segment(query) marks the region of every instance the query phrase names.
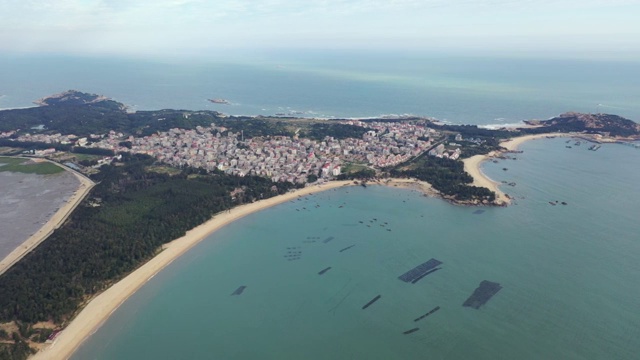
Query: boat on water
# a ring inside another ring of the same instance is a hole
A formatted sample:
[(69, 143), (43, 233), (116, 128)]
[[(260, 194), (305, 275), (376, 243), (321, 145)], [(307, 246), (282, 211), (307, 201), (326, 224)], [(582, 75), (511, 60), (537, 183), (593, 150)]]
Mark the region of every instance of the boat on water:
[(212, 99), (208, 99), (209, 102), (216, 104), (225, 104), (227, 105), (231, 103), (228, 100), (219, 98), (214, 98)]

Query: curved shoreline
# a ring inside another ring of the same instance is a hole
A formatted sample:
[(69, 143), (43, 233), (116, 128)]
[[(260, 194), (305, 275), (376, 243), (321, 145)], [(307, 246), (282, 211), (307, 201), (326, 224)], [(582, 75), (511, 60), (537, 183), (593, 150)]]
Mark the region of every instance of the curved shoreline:
[(66, 171), (73, 173), (80, 183), (77, 188), (71, 196), (66, 202), (56, 213), (52, 215), (44, 225), (0, 261), (0, 275), (7, 271), (11, 267), (25, 256), (51, 235), (55, 230), (61, 226), (86, 196), (93, 187), (95, 183), (85, 176), (70, 168), (61, 164), (45, 159), (25, 157), (18, 157), (16, 158), (28, 159), (34, 161), (47, 161), (60, 167)]
[(162, 251), (137, 269), (91, 300), (49, 346), (36, 353), (31, 359), (68, 359), (81, 344), (101, 326), (116, 309), (155, 275), (191, 248), (219, 229), (239, 219), (256, 212), (303, 196), (344, 186), (354, 185), (352, 180), (325, 183), (321, 185), (311, 186), (281, 195), (249, 204), (240, 205), (227, 212), (216, 214), (208, 221), (190, 230), (182, 237), (165, 244)]
[[(217, 214), (206, 222), (190, 230), (184, 236), (163, 245), (163, 251), (122, 279), (92, 299), (57, 337), (52, 343), (35, 354), (29, 359), (68, 359), (86, 339), (90, 336), (132, 295), (164, 268), (214, 232), (231, 223), (248, 215), (303, 196), (344, 186), (355, 185), (351, 179), (343, 181), (335, 181), (315, 186), (311, 186), (257, 202), (236, 207), (227, 212)], [(480, 171), (481, 163), (499, 154), (491, 153), (486, 155), (477, 155), (463, 160), (465, 168), (474, 179), (473, 185), (486, 187), (495, 192), (497, 205), (508, 205), (511, 199), (498, 188), (498, 184)], [(377, 184), (417, 190), (429, 196), (439, 195), (428, 183), (411, 179), (385, 179)], [(529, 135), (510, 139), (500, 144), (511, 152), (525, 141), (552, 136), (568, 136), (568, 134), (545, 134), (541, 135)]]
[[(485, 187), (496, 193), (496, 205), (500, 205), (504, 206), (509, 205), (511, 201), (507, 194), (506, 194), (499, 189), (499, 183), (490, 178), (481, 171), (481, 167), (482, 163), (494, 157), (499, 156), (503, 152), (490, 152), (489, 154), (483, 155), (477, 155), (464, 159), (463, 158), (464, 170), (470, 174), (474, 180), (472, 184), (476, 186)], [(521, 144), (527, 141), (543, 138), (574, 136), (572, 134), (566, 133), (549, 133), (545, 134), (541, 134), (527, 135), (511, 138), (500, 143), (500, 145), (508, 151), (516, 151)]]
[(511, 204), (510, 198), (498, 188), (498, 183), (487, 176), (481, 171), (481, 164), (496, 154), (492, 152), (488, 155), (476, 155), (462, 160), (464, 164), (464, 170), (472, 176), (473, 181), (470, 185), (487, 188), (496, 194), (495, 203), (496, 205), (505, 206)]

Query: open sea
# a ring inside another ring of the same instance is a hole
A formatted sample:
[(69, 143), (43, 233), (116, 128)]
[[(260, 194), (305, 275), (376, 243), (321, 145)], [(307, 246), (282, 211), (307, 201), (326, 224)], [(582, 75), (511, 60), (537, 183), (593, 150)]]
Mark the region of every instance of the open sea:
[[(533, 118), (546, 119), (567, 111), (614, 113), (640, 122), (640, 63), (631, 61), (557, 60), (463, 56), (454, 57), (435, 54), (320, 52), (283, 52), (240, 56), (215, 61), (199, 60), (170, 62), (95, 58), (0, 56), (0, 108), (32, 106), (32, 100), (70, 89), (106, 95), (135, 109), (143, 110), (173, 108), (196, 110), (205, 109), (238, 115), (264, 115), (287, 114), (309, 117), (369, 117), (392, 114), (408, 114), (428, 116), (458, 124), (510, 124)], [(227, 99), (232, 105), (213, 104), (206, 100), (213, 98)]]
[[(407, 190), (377, 186), (341, 188), (317, 194), (252, 214), (219, 230), (157, 275), (120, 307), (76, 353), (72, 359), (527, 359), (637, 359), (640, 352), (640, 190), (640, 150), (623, 145), (604, 145), (597, 151), (587, 151), (588, 144), (566, 148), (566, 139), (545, 139), (524, 143), (516, 159), (484, 164), (483, 171), (497, 181), (516, 182), (502, 188), (517, 200), (508, 208), (477, 208), (457, 206)], [(429, 116), (450, 122), (486, 125), (517, 123), (525, 119), (551, 117), (566, 111), (605, 112), (640, 120), (640, 66), (636, 63), (593, 61), (385, 55), (319, 53), (275, 55), (226, 62), (156, 63), (128, 60), (4, 57), (0, 60), (0, 108), (28, 106), (37, 98), (68, 89), (105, 94), (136, 109), (180, 108), (217, 110), (225, 113), (250, 115), (286, 113), (322, 117), (365, 117), (396, 113)], [(503, 288), (478, 310), (461, 306), (483, 279), (500, 283)], [(413, 285), (400, 281), (397, 276), (432, 258), (442, 261), (442, 268)], [(208, 103), (208, 98), (228, 98), (231, 106)], [(413, 321), (437, 306), (440, 310), (417, 322)], [(361, 308), (379, 294), (381, 299), (365, 309)], [(240, 295), (232, 295), (240, 286), (247, 286)]]

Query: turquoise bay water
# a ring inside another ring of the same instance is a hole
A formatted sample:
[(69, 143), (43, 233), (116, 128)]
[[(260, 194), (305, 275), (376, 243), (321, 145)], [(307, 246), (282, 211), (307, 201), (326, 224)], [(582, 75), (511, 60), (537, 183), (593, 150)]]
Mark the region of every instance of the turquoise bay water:
[[(473, 214), (478, 208), (456, 206), (410, 191), (376, 186), (343, 188), (317, 194), (250, 215), (218, 231), (156, 276), (126, 302), (76, 353), (72, 359), (202, 359), (472, 359), (634, 359), (640, 351), (640, 286), (640, 239), (638, 235), (640, 152), (630, 147), (607, 145), (592, 153), (584, 145), (566, 149), (564, 139), (545, 139), (525, 143), (517, 159), (485, 164), (484, 170), (492, 179), (517, 182), (517, 186), (503, 188), (518, 200), (509, 208), (485, 208), (483, 214)], [(479, 310), (460, 306), (482, 280), (499, 282), (504, 288)], [(397, 276), (432, 257), (444, 261), (443, 268), (413, 285), (398, 281)], [(437, 306), (442, 309), (417, 323), (412, 320)], [(287, 251), (303, 251), (299, 260), (288, 262)], [(383, 297), (364, 311), (360, 308), (377, 294)], [(240, 296), (230, 296), (241, 285), (248, 286)], [(406, 336), (402, 332), (417, 326), (421, 330)], [(551, 206), (548, 201), (566, 201), (568, 205)], [(331, 265), (331, 270), (320, 276), (317, 272)]]
[[(7, 56), (0, 59), (0, 108), (32, 106), (32, 100), (69, 89), (74, 89), (107, 95), (136, 109), (178, 108), (196, 110), (205, 109), (238, 115), (272, 115), (280, 113), (294, 113), (298, 116), (319, 117), (367, 117), (388, 114), (410, 114), (433, 117), (455, 123), (472, 124), (506, 124), (534, 118), (548, 118), (567, 111), (614, 113), (640, 121), (640, 103), (637, 96), (640, 92), (640, 65), (636, 62), (499, 58), (421, 54), (396, 54), (328, 52), (257, 55), (239, 59), (166, 63), (149, 61), (59, 57), (36, 58)], [(209, 98), (226, 98), (233, 105), (221, 105), (208, 102)]]

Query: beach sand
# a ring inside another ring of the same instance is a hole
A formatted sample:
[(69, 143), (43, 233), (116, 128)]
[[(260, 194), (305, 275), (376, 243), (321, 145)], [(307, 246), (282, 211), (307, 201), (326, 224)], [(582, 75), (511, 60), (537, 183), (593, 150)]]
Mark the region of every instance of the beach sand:
[(528, 135), (512, 138), (508, 140), (501, 142), (500, 145), (510, 151), (514, 151), (518, 149), (519, 145), (527, 141), (545, 138), (560, 137), (570, 137), (574, 135), (567, 133), (550, 133), (548, 134), (540, 134)]
[(182, 237), (163, 246), (163, 251), (136, 270), (91, 300), (78, 315), (57, 337), (49, 346), (35, 354), (32, 359), (44, 359), (48, 360), (69, 358), (85, 339), (96, 331), (100, 326), (116, 309), (151, 278), (174, 260), (212, 233), (232, 222), (250, 214), (299, 197), (344, 186), (353, 185), (354, 181), (337, 181), (315, 186), (311, 186), (275, 197), (236, 207), (227, 212), (219, 213), (205, 223), (190, 230)]
[[(507, 205), (511, 203), (510, 198), (498, 188), (499, 183), (491, 179), (481, 171), (481, 165), (483, 162), (501, 154), (500, 152), (492, 152), (486, 155), (476, 155), (463, 160), (464, 168), (474, 179), (472, 185), (485, 187), (496, 193), (496, 204)], [(551, 134), (542, 134), (528, 135), (517, 137), (501, 142), (500, 145), (510, 151), (516, 151), (521, 144), (527, 141), (544, 138), (567, 136), (571, 136), (571, 134), (561, 133), (553, 133)]]
[[(68, 359), (85, 339), (95, 332), (119, 306), (156, 274), (195, 245), (214, 232), (232, 222), (252, 213), (313, 193), (324, 191), (344, 186), (354, 185), (354, 181), (335, 181), (290, 192), (286, 194), (233, 208), (229, 212), (219, 213), (208, 221), (187, 232), (186, 235), (163, 246), (163, 251), (136, 270), (91, 300), (69, 325), (64, 329), (50, 345), (37, 353), (31, 358), (36, 360), (45, 359)], [(482, 162), (498, 154), (492, 153), (487, 155), (478, 155), (464, 160), (465, 170), (469, 172), (474, 179), (473, 185), (486, 187), (496, 192), (498, 202), (507, 205), (510, 199), (498, 189), (498, 184), (479, 171)], [(429, 196), (438, 196), (438, 192), (433, 189), (429, 183), (412, 179), (384, 179), (373, 184), (417, 190)], [(515, 150), (519, 144), (525, 141), (550, 136), (557, 134), (546, 134), (544, 135), (529, 135), (512, 139), (501, 144), (509, 150)]]
[[(52, 233), (56, 229), (63, 224), (68, 217), (88, 193), (95, 184), (91, 180), (84, 176), (79, 174), (75, 171), (59, 164), (53, 163), (74, 174), (80, 182), (80, 186), (60, 209), (36, 232), (3, 259), (0, 260), (0, 275), (20, 260), (27, 254), (34, 249)], [(43, 159), (31, 159), (37, 162), (48, 161)]]
[(464, 166), (464, 170), (473, 177), (473, 181), (471, 185), (488, 188), (488, 189), (496, 193), (496, 198), (495, 203), (499, 205), (506, 205), (510, 204), (510, 200), (508, 196), (499, 189), (498, 184), (483, 173), (482, 172), (480, 167), (481, 163), (491, 158), (494, 154), (489, 155), (476, 155), (463, 160)]

